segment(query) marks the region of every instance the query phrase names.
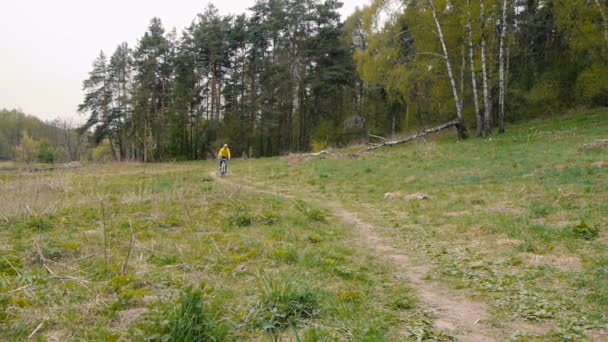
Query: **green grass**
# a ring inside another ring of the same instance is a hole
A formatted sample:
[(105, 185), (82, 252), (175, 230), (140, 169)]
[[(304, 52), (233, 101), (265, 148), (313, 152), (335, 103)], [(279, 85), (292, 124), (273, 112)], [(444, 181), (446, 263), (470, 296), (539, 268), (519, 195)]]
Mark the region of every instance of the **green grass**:
[[(521, 340), (581, 340), (607, 326), (608, 298), (608, 172), (591, 164), (608, 159), (607, 150), (579, 150), (582, 145), (605, 137), (608, 130), (608, 110), (595, 110), (510, 127), (506, 135), (457, 142), (452, 131), (422, 141), (348, 158), (331, 157), (294, 163), (285, 158), (233, 161), (228, 179), (254, 185), (268, 192), (291, 193), (298, 201), (231, 187), (208, 177), (217, 167), (215, 162), (156, 164), (92, 165), (77, 169), (36, 172), (18, 171), (13, 163), (0, 172), (0, 340), (23, 341), (42, 323), (35, 338), (80, 341), (215, 339), (219, 340), (386, 341), (450, 339), (432, 328), (432, 319), (407, 284), (393, 275), (386, 261), (355, 245), (350, 227), (338, 223), (326, 205), (335, 200), (375, 225), (393, 246), (434, 266), (428, 278), (490, 304), (493, 324), (500, 326), (528, 322), (549, 327), (535, 335), (513, 335)], [(386, 192), (426, 193), (431, 200), (410, 202), (383, 199)], [(131, 239), (131, 228), (136, 239), (124, 274), (123, 270)]]
[[(340, 201), (384, 229), (384, 235), (398, 247), (435, 265), (432, 277), (453, 288), (463, 290), (473, 297), (487, 301), (492, 306), (496, 325), (520, 320), (539, 321), (555, 327), (537, 337), (550, 339), (571, 338), (578, 339), (608, 326), (605, 261), (608, 256), (608, 170), (592, 166), (595, 162), (608, 160), (608, 150), (581, 150), (582, 145), (608, 137), (608, 109), (598, 109), (509, 127), (508, 133), (487, 139), (473, 139), (457, 142), (452, 131), (423, 141), (385, 149), (351, 158), (330, 157), (297, 163), (281, 158), (257, 162), (253, 172), (244, 164), (233, 164), (233, 172), (246, 175), (247, 181), (260, 187), (296, 194), (315, 201), (320, 206), (329, 200)], [(424, 193), (430, 195), (430, 201), (410, 202), (383, 199), (387, 192)]]
[[(39, 340), (58, 338), (65, 341), (168, 340), (216, 340), (221, 341), (299, 339), (304, 341), (329, 340), (391, 340), (414, 339), (407, 327), (421, 327), (420, 323), (429, 319), (424, 309), (418, 306), (410, 289), (393, 275), (384, 263), (350, 243), (350, 230), (333, 220), (324, 209), (306, 201), (294, 201), (239, 190), (215, 181), (208, 176), (217, 164), (200, 162), (150, 165), (91, 165), (80, 169), (32, 173), (10, 173), (0, 185), (5, 200), (0, 205), (0, 227), (3, 237), (0, 247), (0, 340), (23, 341), (42, 323), (36, 335)], [(131, 228), (135, 238), (124, 275), (123, 269), (131, 241)], [(421, 330), (432, 337), (435, 333), (429, 324)]]

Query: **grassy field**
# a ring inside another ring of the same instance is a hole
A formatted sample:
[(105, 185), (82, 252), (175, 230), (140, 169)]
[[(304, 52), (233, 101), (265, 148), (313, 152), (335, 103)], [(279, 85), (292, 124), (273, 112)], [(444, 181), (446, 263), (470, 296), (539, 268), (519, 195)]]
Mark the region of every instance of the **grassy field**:
[[(427, 280), (490, 306), (492, 325), (513, 331), (505, 340), (605, 340), (608, 322), (608, 171), (597, 162), (608, 161), (608, 149), (581, 149), (582, 145), (608, 136), (608, 110), (597, 110), (510, 127), (506, 135), (456, 142), (452, 131), (424, 141), (355, 156), (338, 151), (325, 158), (280, 158), (232, 161), (227, 183), (209, 176), (218, 166), (213, 162), (163, 164), (93, 165), (73, 169), (17, 173), (13, 164), (0, 170), (0, 340), (83, 341), (150, 340), (154, 341), (221, 340), (364, 341), (453, 340), (450, 336), (433, 328), (433, 315), (417, 297), (415, 288), (395, 275), (390, 263), (355, 242), (352, 228), (335, 218), (328, 203), (337, 202), (379, 228), (383, 237), (404, 254), (431, 266)], [(413, 193), (425, 193), (430, 200), (408, 201), (398, 198)], [(247, 184), (263, 192), (237, 187), (235, 183)]]
[[(513, 324), (524, 328), (528, 322), (535, 324), (537, 333), (519, 337), (524, 340), (608, 339), (608, 173), (601, 161), (608, 161), (608, 149), (580, 149), (584, 144), (608, 137), (608, 110), (595, 110), (511, 127), (507, 134), (483, 140), (478, 139), (456, 142), (451, 132), (437, 138), (357, 156), (338, 153), (323, 159), (282, 158), (256, 163), (253, 173), (246, 163), (234, 172), (247, 174), (248, 182), (280, 192), (300, 193), (319, 204), (329, 200), (338, 200), (382, 228), (388, 240), (405, 252), (432, 263), (434, 270), (428, 277), (492, 305), (494, 325)], [(430, 201), (385, 200), (385, 193), (402, 194), (422, 193), (430, 196)]]
[(208, 173), (216, 168), (215, 162), (153, 165), (92, 165), (79, 169), (17, 174), (1, 173), (0, 227), (3, 237), (0, 247), (0, 341), (27, 340), (29, 336), (41, 341), (192, 340), (342, 340), (373, 341), (435, 336), (427, 312), (419, 307), (413, 293), (393, 276), (389, 269), (364, 250), (358, 250), (349, 244), (349, 229), (334, 222), (325, 211), (301, 201), (296, 202), (249, 192), (216, 182)]

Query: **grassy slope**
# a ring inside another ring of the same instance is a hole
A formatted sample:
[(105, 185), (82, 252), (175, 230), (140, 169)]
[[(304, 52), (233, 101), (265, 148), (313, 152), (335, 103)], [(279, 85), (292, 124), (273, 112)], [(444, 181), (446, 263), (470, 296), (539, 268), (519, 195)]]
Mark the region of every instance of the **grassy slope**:
[[(0, 173), (0, 230), (3, 237), (0, 247), (0, 341), (24, 340), (42, 323), (35, 336), (40, 340), (158, 340), (169, 337), (184, 341), (204, 336), (228, 340), (270, 340), (273, 336), (291, 340), (296, 336), (305, 341), (350, 339), (363, 341), (396, 340), (434, 335), (428, 318), (409, 289), (394, 278), (389, 269), (364, 251), (351, 247), (349, 229), (334, 223), (323, 211), (309, 205), (235, 190), (208, 177), (210, 170), (215, 170), (215, 162), (153, 165), (91, 165), (83, 169), (22, 174)], [(126, 275), (120, 273), (129, 248), (131, 224), (136, 238)], [(107, 243), (109, 260), (106, 266), (103, 250)]]
[[(474, 139), (456, 143), (452, 134), (351, 159), (329, 159), (290, 164), (284, 158), (232, 162), (230, 178), (238, 182), (249, 182), (277, 192), (289, 191), (305, 200), (304, 204), (236, 190), (208, 178), (216, 163), (88, 166), (82, 169), (20, 174), (0, 172), (0, 313), (0, 340), (24, 340), (43, 321), (38, 339), (87, 340), (143, 339), (147, 337), (188, 336), (194, 321), (208, 325), (208, 334), (234, 340), (271, 339), (273, 335), (285, 339), (322, 340), (396, 340), (435, 337), (426, 314), (407, 285), (394, 278), (385, 264), (352, 244), (350, 229), (337, 224), (321, 208), (328, 197), (339, 200), (382, 228), (395, 246), (435, 266), (430, 277), (492, 304), (496, 325), (529, 320), (544, 322), (539, 338), (578, 338), (606, 325), (605, 313), (608, 308), (608, 257), (606, 217), (608, 210), (608, 173), (590, 164), (608, 158), (606, 151), (578, 151), (582, 144), (607, 136), (608, 112), (599, 110), (551, 121), (539, 121), (511, 128), (506, 135), (487, 140)], [(423, 203), (384, 200), (385, 192), (426, 192), (432, 199)], [(129, 247), (131, 223), (136, 234), (136, 242), (126, 275), (119, 275)], [(102, 201), (110, 256), (107, 267), (104, 261)], [(584, 221), (591, 234), (576, 228)], [(593, 237), (592, 228), (600, 229), (600, 237)]]
[[(380, 226), (386, 227), (385, 234), (402, 249), (434, 264), (433, 277), (452, 287), (488, 301), (494, 309), (495, 324), (531, 321), (542, 322), (538, 338), (580, 338), (607, 327), (608, 291), (608, 172), (591, 164), (608, 159), (606, 150), (578, 150), (582, 145), (608, 136), (608, 110), (593, 110), (549, 120), (541, 120), (511, 127), (507, 134), (487, 139), (473, 139), (456, 143), (452, 133), (431, 140), (383, 150), (351, 159), (330, 158), (294, 163), (280, 158), (235, 166), (235, 173), (244, 174), (249, 182), (278, 191), (289, 191), (322, 201), (326, 198), (338, 199)], [(423, 192), (431, 197), (431, 201), (411, 202), (384, 200), (384, 193), (397, 191), (408, 193)]]

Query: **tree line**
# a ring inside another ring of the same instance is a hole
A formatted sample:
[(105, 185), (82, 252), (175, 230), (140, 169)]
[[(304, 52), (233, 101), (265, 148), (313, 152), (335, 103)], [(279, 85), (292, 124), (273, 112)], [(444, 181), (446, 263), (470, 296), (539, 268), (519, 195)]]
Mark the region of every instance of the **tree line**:
[(34, 116), (29, 116), (18, 110), (12, 110), (0, 109), (0, 160), (15, 160), (25, 162), (43, 162), (48, 163), (78, 161), (92, 158), (86, 135), (81, 135), (71, 122), (57, 119), (51, 122), (44, 122)]
[(338, 11), (342, 4), (335, 0), (258, 0), (245, 15), (221, 15), (213, 5), (196, 15), (191, 25), (181, 32), (166, 31), (158, 18), (152, 19), (147, 30), (134, 47), (121, 43), (109, 58), (102, 51), (83, 86), (86, 94), (79, 110), (89, 116), (81, 131), (90, 131), (95, 143), (106, 142), (116, 159), (149, 161), (203, 159), (223, 143), (230, 143), (236, 155), (267, 156), (320, 149), (329, 144), (340, 145), (372, 135), (386, 136), (408, 130), (419, 130), (454, 119), (461, 139), (470, 135), (485, 136), (504, 131), (508, 123), (514, 120), (555, 113), (574, 106), (608, 106), (608, 3), (604, 0), (373, 0), (342, 22)]

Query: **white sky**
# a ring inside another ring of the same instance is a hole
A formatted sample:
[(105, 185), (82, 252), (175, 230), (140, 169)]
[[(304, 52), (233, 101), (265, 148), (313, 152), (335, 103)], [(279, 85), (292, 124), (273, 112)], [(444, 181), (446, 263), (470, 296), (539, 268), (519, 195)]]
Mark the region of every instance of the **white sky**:
[[(75, 113), (82, 98), (81, 82), (87, 77), (92, 62), (102, 49), (109, 56), (120, 42), (127, 41), (132, 47), (146, 30), (152, 17), (160, 17), (166, 29), (178, 28), (178, 32), (191, 23), (197, 13), (201, 13), (209, 2), (214, 3), (223, 14), (242, 13), (254, 4), (255, 0), (172, 0), (105, 0), (101, 1), (73, 0), (0, 0), (0, 108), (19, 108), (29, 114), (35, 115), (45, 120), (50, 120), (58, 117), (75, 119), (81, 121), (85, 118)], [(342, 11), (343, 18), (353, 12), (356, 6), (363, 7), (369, 0), (341, 0), (344, 4)]]

